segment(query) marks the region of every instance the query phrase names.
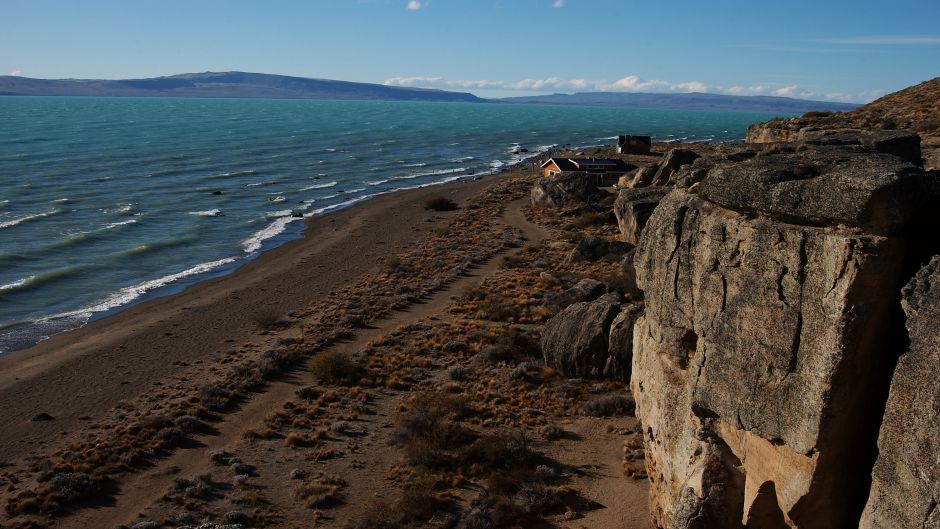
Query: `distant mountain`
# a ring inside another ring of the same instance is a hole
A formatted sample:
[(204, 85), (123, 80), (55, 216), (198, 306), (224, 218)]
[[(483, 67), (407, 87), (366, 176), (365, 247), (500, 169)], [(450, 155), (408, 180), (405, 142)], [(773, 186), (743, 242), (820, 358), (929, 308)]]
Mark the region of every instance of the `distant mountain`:
[(684, 109), (740, 111), (798, 113), (813, 111), (850, 111), (860, 106), (855, 104), (803, 100), (784, 97), (762, 96), (741, 96), (701, 93), (666, 94), (660, 93), (588, 92), (571, 94), (556, 94), (540, 96), (516, 97), (503, 98), (496, 101), (511, 103), (525, 103), (594, 106)]
[(481, 102), (487, 101), (471, 94), (431, 89), (397, 87), (374, 84), (241, 72), (208, 72), (182, 74), (164, 77), (122, 80), (96, 80), (74, 79), (51, 80), (9, 76), (0, 76), (0, 95), (152, 97), (244, 98), (323, 99), (409, 101)]

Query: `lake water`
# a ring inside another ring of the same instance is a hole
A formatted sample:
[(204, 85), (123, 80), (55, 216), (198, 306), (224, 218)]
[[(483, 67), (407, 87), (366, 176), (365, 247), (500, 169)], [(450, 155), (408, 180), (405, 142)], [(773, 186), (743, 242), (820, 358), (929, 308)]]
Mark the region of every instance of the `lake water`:
[(617, 133), (651, 134), (655, 140), (741, 141), (748, 124), (769, 119), (773, 114), (528, 105), (351, 101), (5, 97), (0, 98), (0, 352), (10, 351), (153, 296), (175, 292), (196, 281), (228, 272), (259, 253), (302, 233), (299, 215), (313, 216), (395, 190), (439, 183), (495, 171), (554, 146), (610, 145)]

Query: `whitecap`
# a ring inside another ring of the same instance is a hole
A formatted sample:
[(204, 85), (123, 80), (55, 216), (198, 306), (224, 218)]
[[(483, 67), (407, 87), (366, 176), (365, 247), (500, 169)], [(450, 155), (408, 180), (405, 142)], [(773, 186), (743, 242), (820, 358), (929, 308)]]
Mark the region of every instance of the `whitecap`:
[(95, 313), (110, 310), (129, 303), (147, 292), (169, 284), (184, 278), (208, 272), (216, 268), (235, 262), (237, 258), (224, 258), (219, 260), (202, 263), (180, 272), (172, 274), (156, 279), (147, 281), (128, 287), (123, 288), (114, 294), (93, 305), (73, 311), (57, 314), (38, 320), (41, 323), (59, 319), (79, 317), (85, 319), (89, 318)]
[(0, 221), (0, 229), (12, 227), (25, 222), (58, 214), (62, 210), (54, 209), (46, 212), (28, 215), (16, 218), (6, 221)]
[(208, 217), (215, 217), (224, 216), (223, 212), (219, 209), (210, 209), (212, 210), (196, 211), (191, 211), (187, 213), (195, 216)]
[(131, 219), (129, 220), (111, 223), (104, 225), (103, 228), (104, 230), (108, 230), (122, 226), (134, 224), (138, 222), (136, 219)]
[(20, 279), (0, 286), (0, 291), (13, 290), (24, 286), (37, 277), (34, 274), (25, 278)]
[(287, 200), (284, 196), (280, 195), (277, 196), (270, 199), (270, 202), (275, 203), (279, 203), (284, 202)]
[(325, 183), (312, 185), (304, 187), (299, 190), (300, 192), (318, 189), (323, 189), (333, 187), (339, 183), (336, 181)]

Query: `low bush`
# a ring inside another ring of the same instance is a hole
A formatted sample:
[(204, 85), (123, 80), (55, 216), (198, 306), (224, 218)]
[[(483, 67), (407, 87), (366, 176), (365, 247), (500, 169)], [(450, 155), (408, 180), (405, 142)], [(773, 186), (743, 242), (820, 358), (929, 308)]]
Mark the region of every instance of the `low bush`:
[(596, 417), (607, 417), (631, 415), (635, 412), (636, 403), (631, 397), (620, 395), (608, 395), (596, 398), (584, 404), (581, 411), (585, 415)]
[(354, 385), (360, 378), (361, 370), (359, 366), (351, 360), (348, 356), (337, 351), (324, 351), (313, 358), (310, 368), (312, 374), (321, 381), (328, 384), (345, 385)]

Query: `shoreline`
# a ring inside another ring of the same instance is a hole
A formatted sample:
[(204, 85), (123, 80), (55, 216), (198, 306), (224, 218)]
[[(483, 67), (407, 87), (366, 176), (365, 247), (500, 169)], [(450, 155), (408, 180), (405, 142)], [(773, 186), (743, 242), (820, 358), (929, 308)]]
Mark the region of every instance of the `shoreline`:
[[(52, 439), (60, 432), (79, 430), (86, 419), (97, 416), (193, 364), (209, 361), (231, 348), (258, 340), (258, 321), (266, 312), (285, 317), (325, 297), (360, 274), (377, 270), (386, 257), (401, 251), (447, 221), (453, 213), (425, 210), (425, 200), (442, 195), (460, 204), (479, 193), (507, 171), (470, 179), (389, 193), (326, 214), (305, 219), (303, 235), (264, 252), (223, 276), (196, 282), (180, 292), (143, 301), (72, 330), (61, 332), (28, 348), (0, 355), (0, 414), (8, 425), (0, 434), (0, 461), (25, 454), (41, 440)], [(45, 412), (56, 420), (40, 423), (30, 420)]]
[[(115, 296), (126, 290), (132, 290), (149, 282), (145, 281), (134, 286), (107, 294), (100, 302), (87, 308), (79, 308), (65, 313), (48, 316), (28, 323), (14, 324), (2, 330), (11, 336), (20, 328), (27, 336), (22, 339), (8, 338), (13, 347), (6, 350), (0, 350), (0, 359), (12, 354), (21, 353), (66, 333), (82, 329), (88, 325), (114, 316), (138, 306), (163, 298), (178, 295), (199, 284), (230, 276), (268, 253), (294, 241), (304, 239), (313, 222), (329, 217), (339, 212), (362, 206), (382, 197), (399, 193), (440, 188), (454, 184), (476, 181), (511, 171), (548, 152), (538, 152), (516, 161), (505, 162), (504, 166), (480, 173), (463, 175), (421, 185), (398, 188), (356, 198), (331, 206), (326, 210), (299, 218), (293, 218), (288, 221), (281, 232), (262, 241), (259, 248), (248, 255), (227, 257), (211, 263), (200, 263), (179, 273), (182, 277), (142, 292), (128, 301), (100, 310), (94, 310), (97, 306), (107, 304)], [(213, 263), (222, 263), (209, 269), (190, 274), (191, 270)], [(44, 325), (53, 331), (49, 335), (35, 329)], [(162, 281), (171, 275), (150, 281)], [(295, 224), (295, 219), (304, 221)]]

